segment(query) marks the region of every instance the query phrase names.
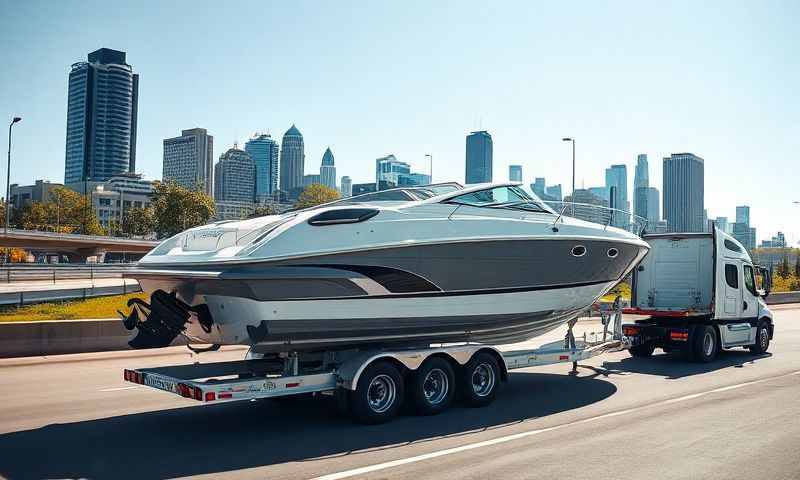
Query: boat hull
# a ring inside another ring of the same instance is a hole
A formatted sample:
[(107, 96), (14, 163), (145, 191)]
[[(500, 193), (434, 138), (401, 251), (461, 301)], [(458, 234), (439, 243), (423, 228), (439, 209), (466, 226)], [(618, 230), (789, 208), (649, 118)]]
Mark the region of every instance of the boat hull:
[(185, 334), (197, 342), (228, 344), (250, 344), (259, 352), (348, 348), (358, 345), (389, 345), (393, 344), (426, 345), (433, 343), (472, 342), (494, 344), (515, 343), (539, 336), (565, 323), (614, 286), (615, 281), (590, 285), (514, 292), (453, 295), (440, 294), (413, 298), (359, 298), (285, 301), (257, 301), (241, 297), (205, 296), (206, 303), (215, 321), (215, 326), (209, 334), (195, 324), (189, 324)]

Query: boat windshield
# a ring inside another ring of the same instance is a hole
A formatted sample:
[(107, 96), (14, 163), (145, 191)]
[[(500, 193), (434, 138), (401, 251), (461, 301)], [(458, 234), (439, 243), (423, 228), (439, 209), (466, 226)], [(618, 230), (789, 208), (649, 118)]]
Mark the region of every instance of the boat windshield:
[(535, 212), (554, 213), (537, 198), (533, 197), (527, 193), (522, 188), (515, 186), (502, 186), (483, 190), (466, 193), (447, 200), (447, 203), (452, 203), (477, 207), (494, 208), (505, 208), (522, 210)]

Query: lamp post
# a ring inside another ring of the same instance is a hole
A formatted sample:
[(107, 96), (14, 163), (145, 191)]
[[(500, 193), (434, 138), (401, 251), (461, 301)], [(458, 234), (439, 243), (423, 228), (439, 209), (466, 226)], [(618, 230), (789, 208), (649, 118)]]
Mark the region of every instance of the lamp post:
[(8, 144), (7, 178), (6, 201), (6, 216), (4, 229), (4, 233), (7, 237), (8, 233), (8, 226), (10, 222), (10, 174), (11, 152), (12, 128), (14, 124), (22, 120), (22, 117), (14, 117), (9, 125)]
[(432, 177), (433, 171), (433, 158), (431, 154), (425, 154), (426, 159), (427, 158), (430, 158), (430, 184), (433, 184), (433, 175)]
[(570, 137), (566, 137), (561, 140), (565, 142), (571, 142), (572, 146), (572, 205), (573, 203), (572, 210), (574, 216), (575, 192), (575, 169), (576, 171), (575, 164), (575, 139)]

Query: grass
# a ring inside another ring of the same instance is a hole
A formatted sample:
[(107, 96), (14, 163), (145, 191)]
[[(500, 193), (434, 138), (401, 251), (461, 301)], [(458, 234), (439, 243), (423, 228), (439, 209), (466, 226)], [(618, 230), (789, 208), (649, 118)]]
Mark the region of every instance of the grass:
[(45, 303), (0, 309), (0, 322), (59, 320), (119, 318), (117, 310), (127, 311), (127, 299), (135, 297), (147, 300), (144, 293), (134, 293), (136, 294), (120, 295), (92, 298), (84, 300)]

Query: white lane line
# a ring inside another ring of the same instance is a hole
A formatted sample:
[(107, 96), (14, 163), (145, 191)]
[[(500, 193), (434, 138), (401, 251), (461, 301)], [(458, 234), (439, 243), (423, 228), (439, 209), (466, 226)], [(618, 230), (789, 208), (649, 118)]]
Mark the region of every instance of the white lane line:
[(523, 432), (474, 443), (415, 456), (334, 473), (313, 478), (312, 480), (338, 480), (404, 465), (471, 450), (495, 445), (569, 427), (597, 421), (613, 417), (637, 412), (654, 407), (672, 404), (698, 398), (709, 394), (727, 391), (742, 387), (774, 380), (794, 375), (800, 375), (800, 370), (791, 373), (714, 389), (673, 399), (665, 400), (629, 409), (609, 413), (550, 427)]
[(109, 388), (98, 390), (101, 392), (110, 392), (126, 390), (135, 389), (140, 388), (137, 386), (128, 386), (124, 387)]

